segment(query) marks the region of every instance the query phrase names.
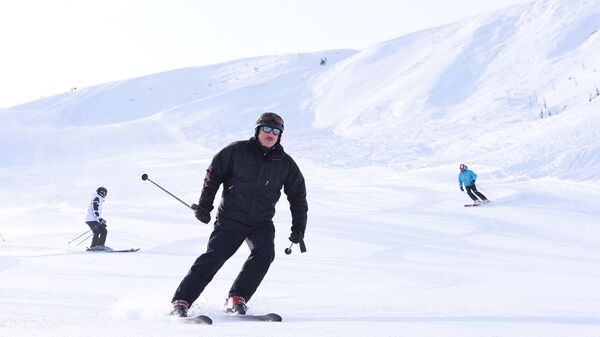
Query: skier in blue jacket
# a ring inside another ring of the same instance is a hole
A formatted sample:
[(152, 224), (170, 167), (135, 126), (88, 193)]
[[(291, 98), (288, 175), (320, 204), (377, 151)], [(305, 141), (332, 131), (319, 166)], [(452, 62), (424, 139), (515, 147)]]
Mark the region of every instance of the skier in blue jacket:
[(458, 176), (459, 187), (461, 191), (464, 191), (463, 184), (466, 189), (468, 196), (473, 200), (475, 204), (480, 203), (480, 200), (476, 197), (478, 197), (485, 203), (490, 202), (482, 193), (478, 191), (475, 184), (477, 176), (477, 174), (471, 170), (464, 164), (460, 164), (460, 172)]

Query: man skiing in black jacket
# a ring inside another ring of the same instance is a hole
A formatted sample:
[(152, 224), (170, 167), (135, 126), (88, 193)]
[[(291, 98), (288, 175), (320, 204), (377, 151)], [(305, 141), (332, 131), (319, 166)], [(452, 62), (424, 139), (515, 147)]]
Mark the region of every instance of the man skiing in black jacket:
[(275, 206), (280, 197), (282, 187), (288, 199), (292, 216), (291, 234), (289, 240), (294, 243), (303, 243), (308, 211), (304, 178), (299, 168), (292, 158), (286, 153), (280, 143), (284, 127), (283, 119), (275, 113), (269, 112), (262, 114), (255, 124), (255, 136), (246, 141), (234, 142), (217, 153), (207, 171), (198, 205), (194, 205), (196, 218), (203, 223), (209, 223), (211, 219), (210, 213), (213, 209), (214, 198), (221, 183), (223, 188), (221, 201), (206, 252), (197, 258), (175, 292), (172, 301), (172, 314), (185, 317), (190, 306), (198, 297), (224, 263), (234, 254), (245, 240), (250, 248), (250, 255), (230, 289), (224, 308), (226, 312), (244, 314), (248, 311), (246, 305), (264, 278), (275, 255), (274, 247), (275, 229), (272, 219), (275, 213)]

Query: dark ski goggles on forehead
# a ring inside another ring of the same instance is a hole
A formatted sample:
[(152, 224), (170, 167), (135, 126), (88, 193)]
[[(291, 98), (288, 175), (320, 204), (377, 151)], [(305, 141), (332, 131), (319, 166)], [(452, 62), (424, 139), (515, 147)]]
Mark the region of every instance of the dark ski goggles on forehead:
[(262, 125), (261, 130), (266, 133), (273, 132), (274, 135), (279, 135), (281, 132), (281, 130), (276, 128), (274, 128), (267, 126), (263, 126)]
[(260, 121), (267, 122), (275, 121), (276, 124), (282, 125), (284, 124), (283, 120), (280, 116), (276, 114), (271, 112), (266, 112), (268, 113), (263, 113), (260, 118)]

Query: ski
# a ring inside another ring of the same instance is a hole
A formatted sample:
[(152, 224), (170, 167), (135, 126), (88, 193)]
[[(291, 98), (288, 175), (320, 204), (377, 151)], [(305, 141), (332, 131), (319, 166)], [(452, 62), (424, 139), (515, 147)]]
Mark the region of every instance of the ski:
[(197, 324), (212, 325), (213, 322), (211, 318), (205, 315), (196, 315), (198, 316), (186, 317), (182, 317), (181, 320), (185, 323), (193, 324)]
[(108, 250), (96, 250), (87, 248), (86, 251), (91, 252), (111, 253), (117, 253), (132, 252), (136, 252), (140, 250), (139, 248), (126, 249), (118, 250), (112, 250), (114, 249)]
[(251, 315), (227, 314), (227, 317), (230, 317), (235, 318), (240, 320), (251, 321), (255, 321), (276, 322), (281, 322), (283, 318), (279, 315), (275, 313), (269, 313), (267, 314), (255, 315)]
[(465, 203), (464, 207), (475, 207), (487, 204), (491, 201), (488, 200), (486, 201), (484, 201), (480, 203), (466, 204)]

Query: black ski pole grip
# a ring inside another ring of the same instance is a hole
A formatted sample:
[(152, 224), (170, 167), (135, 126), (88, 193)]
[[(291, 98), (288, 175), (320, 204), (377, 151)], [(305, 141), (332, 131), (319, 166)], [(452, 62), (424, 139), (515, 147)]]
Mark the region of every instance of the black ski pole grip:
[(299, 241), (300, 249), (301, 253), (305, 253), (307, 251), (306, 246), (303, 239)]

